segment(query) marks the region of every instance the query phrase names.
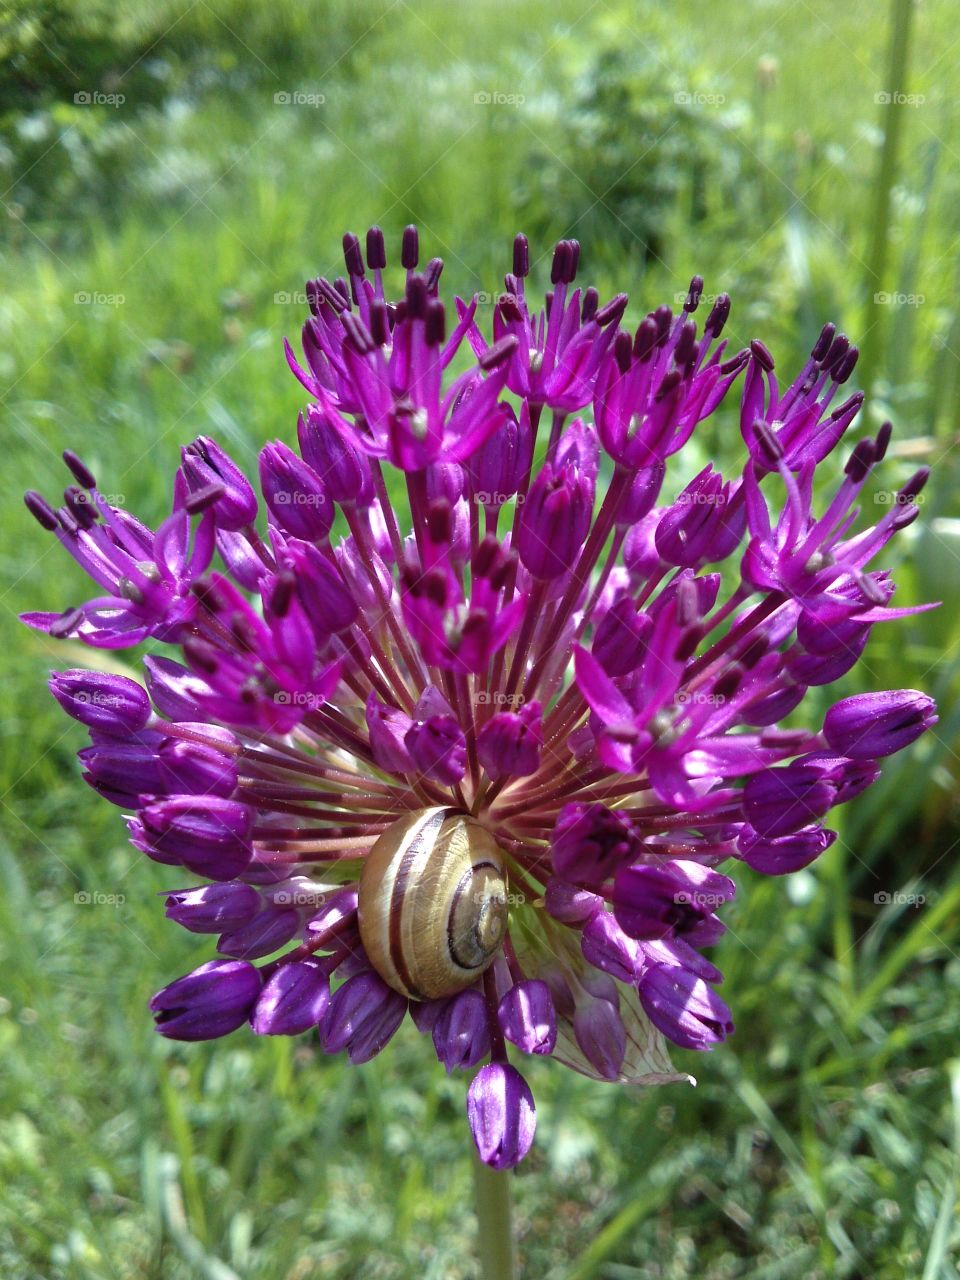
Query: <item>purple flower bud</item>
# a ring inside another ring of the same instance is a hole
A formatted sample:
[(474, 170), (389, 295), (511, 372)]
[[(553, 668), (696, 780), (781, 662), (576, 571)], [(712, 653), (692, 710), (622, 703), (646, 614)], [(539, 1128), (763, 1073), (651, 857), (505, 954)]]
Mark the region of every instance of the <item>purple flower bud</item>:
[(606, 999), (587, 996), (579, 1001), (573, 1019), (573, 1029), (578, 1046), (594, 1070), (604, 1079), (612, 1081), (618, 1080), (626, 1051), (626, 1031), (616, 1003)]
[(259, 1035), (298, 1035), (318, 1025), (323, 1017), (329, 1002), (329, 981), (324, 963), (312, 957), (282, 964), (267, 981), (257, 1001), (251, 1020), (252, 1030)]
[(336, 562), (327, 558), (310, 542), (293, 539), (287, 542), (285, 554), (296, 576), (298, 595), (318, 638), (324, 638), (346, 629), (356, 620), (358, 612), (357, 605)]
[(685, 567), (694, 567), (703, 562), (712, 562), (724, 559), (736, 548), (746, 528), (746, 505), (738, 500), (738, 484), (724, 484), (722, 475), (708, 465), (681, 493), (674, 504), (665, 511), (656, 530), (655, 541), (658, 554), (669, 564)]
[(202, 699), (211, 695), (210, 686), (201, 678), (184, 666), (168, 658), (149, 654), (144, 659), (147, 689), (159, 713), (173, 721), (201, 721), (203, 717)]
[(599, 895), (578, 887), (557, 877), (552, 877), (547, 881), (544, 899), (544, 904), (547, 911), (553, 918), (563, 923), (574, 925), (582, 925), (603, 907), (603, 898)]
[(235, 1030), (247, 1020), (260, 992), (261, 979), (256, 967), (240, 960), (213, 960), (175, 981), (154, 995), (149, 1003), (158, 1031), (168, 1038), (185, 1041), (200, 1041), (221, 1037)]
[[(168, 736), (161, 744), (158, 751), (158, 764), (164, 791), (169, 794), (215, 795), (228, 798), (236, 790), (238, 773), (233, 756), (219, 749), (211, 743), (204, 743)], [(221, 737), (215, 727), (203, 725), (203, 729), (213, 737)], [(223, 731), (226, 738), (235, 742), (233, 735)]]
[(410, 755), (414, 768), (428, 777), (445, 785), (453, 785), (463, 778), (466, 767), (466, 746), (464, 733), (446, 701), (432, 685), (422, 694), (414, 711), (414, 719), (404, 737), (404, 744)]
[(534, 1139), (536, 1120), (534, 1100), (527, 1083), (516, 1069), (507, 1063), (488, 1063), (476, 1075), (469, 1088), (467, 1098), (467, 1114), (472, 1134), (480, 1159), (494, 1169), (503, 1170), (515, 1167), (528, 1152)]
[(341, 888), (330, 895), (319, 910), (309, 921), (307, 927), (312, 942), (324, 949), (332, 949), (343, 935), (356, 928), (358, 897), (358, 892), (355, 886)]
[(618, 677), (631, 673), (640, 666), (646, 653), (647, 645), (654, 623), (650, 615), (638, 610), (634, 602), (627, 596), (622, 596), (611, 605), (598, 625), (594, 638), (591, 652), (609, 676)]
[(555, 1047), (557, 1036), (556, 1012), (549, 986), (543, 981), (536, 979), (524, 979), (513, 985), (500, 1001), (497, 1011), (498, 1022), (504, 1037), (524, 1052), (536, 1054), (551, 1054)]
[(686, 860), (669, 860), (650, 865), (637, 865), (619, 868), (614, 879), (613, 900), (615, 919), (630, 937), (646, 940), (662, 938), (691, 932), (720, 905), (735, 896), (735, 885), (729, 878), (698, 863)]
[(564, 429), (560, 437), (555, 454), (554, 465), (558, 470), (568, 465), (576, 467), (580, 474), (588, 478), (592, 487), (595, 483), (599, 468), (599, 442), (595, 428), (583, 419), (578, 417), (573, 419)]
[(905, 748), (938, 720), (934, 700), (919, 691), (906, 689), (862, 694), (842, 699), (832, 706), (825, 717), (823, 731), (828, 745), (839, 753), (854, 759), (872, 759), (885, 757)]
[(326, 1052), (333, 1053), (346, 1049), (350, 1062), (357, 1064), (370, 1060), (383, 1049), (400, 1025), (407, 1008), (407, 1001), (385, 983), (371, 970), (365, 970), (347, 979), (333, 995), (320, 1024), (321, 1041)]
[(334, 516), (333, 506), (322, 480), (298, 455), (281, 442), (265, 445), (258, 458), (262, 491), (273, 520), (287, 534), (310, 542), (324, 540), (330, 532)]
[(655, 508), (630, 530), (625, 540), (623, 550), (623, 562), (635, 582), (644, 583), (657, 571), (661, 564), (660, 556), (656, 546), (656, 530), (662, 516), (662, 509)]
[(145, 727), (151, 714), (150, 702), (144, 689), (134, 681), (122, 676), (80, 669), (52, 673), (48, 686), (60, 705), (66, 712), (89, 728), (114, 733), (134, 732)]
[(807, 866), (835, 842), (837, 833), (818, 826), (809, 826), (787, 835), (774, 838), (761, 836), (749, 826), (745, 826), (738, 839), (738, 850), (744, 862), (754, 870), (763, 874), (776, 875), (788, 874)]
[(639, 851), (639, 842), (629, 819), (626, 815), (599, 804), (570, 803), (562, 809), (555, 824), (551, 842), (552, 865), (558, 876), (575, 884), (597, 888), (610, 878), (618, 868), (633, 859)]
[(209, 437), (201, 436), (182, 450), (182, 471), (191, 495), (218, 483), (224, 490), (213, 504), (218, 523), (223, 529), (235, 531), (245, 528), (256, 519), (258, 504), (253, 490), (243, 473), (219, 445)]
[(298, 438), (303, 458), (321, 480), (330, 498), (339, 503), (352, 503), (366, 507), (373, 499), (373, 486), (369, 463), (365, 455), (336, 427), (331, 419), (318, 406), (310, 406), (305, 420), (301, 414), (298, 423)]
[(749, 778), (743, 790), (743, 809), (745, 817), (759, 834), (769, 837), (787, 835), (821, 818), (837, 803), (838, 787), (836, 771), (817, 761), (799, 760), (785, 766), (767, 769)]
[(483, 995), (477, 989), (469, 989), (447, 999), (432, 1028), (433, 1040), (438, 1059), (450, 1074), (455, 1069), (466, 1069), (475, 1065), (490, 1053), (490, 1040), (487, 1010)]
[(546, 462), (531, 485), (518, 522), (516, 546), (522, 564), (533, 577), (546, 580), (555, 578), (571, 569), (583, 545), (591, 522), (593, 502), (593, 487), (587, 476), (571, 465), (557, 469)]
[(196, 874), (218, 881), (231, 880), (244, 871), (252, 855), (250, 840), (254, 812), (242, 803), (217, 797), (198, 797), (186, 795), (173, 797), (146, 806), (140, 813), (144, 837), (151, 847), (166, 859), (174, 858)]
[(722, 999), (701, 979), (688, 969), (672, 965), (654, 964), (644, 971), (638, 986), (638, 993), (644, 1009), (653, 1024), (674, 1043), (682, 1047), (697, 1050), (710, 1050), (732, 1033), (734, 1028), (730, 1011)]
[(299, 927), (299, 915), (296, 910), (268, 903), (253, 918), (243, 925), (222, 935), (217, 944), (217, 951), (221, 954), (251, 960), (272, 954), (294, 937)]
[(659, 495), (665, 474), (665, 463), (660, 462), (642, 469), (633, 477), (628, 495), (621, 503), (617, 510), (616, 521), (618, 526), (632, 528), (652, 510)]
[(465, 461), (464, 466), (475, 501), (489, 508), (498, 508), (516, 494), (528, 473), (531, 465), (533, 452), (533, 434), (527, 409), (525, 403), (520, 418), (510, 411), (499, 428)]
[(389, 772), (398, 773), (412, 772), (414, 765), (405, 741), (412, 724), (411, 718), (399, 710), (382, 706), (372, 690), (366, 703), (366, 717), (371, 747), (376, 765)]
[(110, 738), (103, 739), (96, 733), (94, 745), (78, 752), (78, 758), (85, 768), (84, 779), (108, 800), (124, 808), (139, 804), (139, 797), (166, 793), (158, 762), (158, 748), (162, 737), (149, 731), (142, 731), (142, 740), (116, 741)]
[(191, 932), (203, 934), (221, 933), (242, 927), (256, 915), (260, 907), (260, 896), (252, 886), (239, 881), (205, 885), (197, 888), (170, 893), (166, 898), (165, 909), (166, 917), (173, 920)]
[(480, 763), (492, 778), (502, 775), (527, 776), (534, 774), (539, 767), (543, 743), (542, 720), (542, 707), (538, 700), (524, 705), (519, 712), (500, 712), (491, 717), (478, 736), (477, 750)]
[(361, 611), (368, 614), (383, 609), (382, 600), (390, 600), (393, 590), (393, 580), (388, 567), (374, 548), (369, 549), (369, 564), (375, 579), (380, 588), (379, 593), (371, 581), (366, 561), (361, 555), (353, 538), (348, 536), (334, 550), (341, 573)]
[(583, 926), (581, 937), (581, 950), (588, 963), (627, 984), (635, 981), (643, 965), (643, 955), (639, 942), (625, 933), (610, 912), (602, 910), (596, 912)]
[(234, 580), (246, 590), (253, 592), (259, 590), (259, 583), (266, 573), (266, 567), (244, 533), (218, 528), (216, 536), (216, 546)]

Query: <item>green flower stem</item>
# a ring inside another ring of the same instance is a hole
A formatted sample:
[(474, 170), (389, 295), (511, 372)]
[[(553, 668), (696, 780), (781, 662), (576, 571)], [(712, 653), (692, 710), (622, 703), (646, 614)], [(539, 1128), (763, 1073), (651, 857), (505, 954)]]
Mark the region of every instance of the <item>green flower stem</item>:
[(478, 1224), (478, 1252), (483, 1280), (514, 1280), (515, 1274), (510, 1177), (509, 1173), (495, 1171), (481, 1161), (474, 1151), (473, 1160), (476, 1209)]
[(903, 97), (906, 93), (910, 64), (911, 34), (915, 0), (891, 0), (886, 82), (882, 91), (892, 96), (882, 107), (884, 138), (873, 195), (872, 238), (866, 257), (864, 336), (859, 374), (862, 387), (869, 392), (883, 348), (886, 326), (885, 309), (876, 305), (875, 292), (884, 288), (887, 276), (892, 209), (892, 195), (897, 179), (905, 112)]

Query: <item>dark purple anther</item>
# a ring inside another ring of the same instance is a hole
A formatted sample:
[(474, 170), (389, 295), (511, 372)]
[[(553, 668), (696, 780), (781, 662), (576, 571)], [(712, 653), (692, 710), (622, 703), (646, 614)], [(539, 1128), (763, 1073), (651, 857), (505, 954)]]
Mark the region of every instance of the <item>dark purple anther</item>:
[(704, 285), (703, 277), (695, 275), (691, 280), (687, 297), (683, 308), (688, 314), (696, 311), (700, 301)]
[(681, 326), (674, 352), (674, 360), (677, 367), (681, 369), (688, 364), (694, 355), (696, 347), (696, 324), (689, 319)]
[(877, 465), (884, 459), (889, 445), (893, 429), (892, 424), (888, 421), (883, 423), (878, 432), (875, 441), (875, 452), (874, 461)]
[(721, 294), (717, 297), (704, 325), (704, 332), (715, 339), (719, 338), (728, 320), (731, 308), (731, 300), (727, 294)]
[(96, 481), (92, 472), (72, 450), (65, 450), (62, 455), (63, 460), (81, 487), (85, 489), (92, 489), (96, 487)]
[(29, 490), (24, 494), (24, 502), (27, 508), (41, 526), (48, 531), (55, 531), (59, 526), (55, 511), (45, 499), (37, 491)]
[(581, 325), (586, 324), (597, 316), (599, 301), (599, 295), (597, 290), (591, 286), (584, 291), (581, 304)]
[(430, 259), (424, 272), (424, 277), (427, 287), (429, 293), (433, 295), (437, 293), (440, 278), (443, 270), (444, 264), (443, 260), (438, 257)]
[(851, 346), (843, 356), (834, 364), (832, 375), (834, 381), (838, 384), (843, 384), (850, 378), (858, 361), (859, 352), (857, 347)]
[(353, 233), (346, 233), (342, 240), (344, 259), (348, 277), (362, 277), (365, 273), (359, 238)]
[(618, 323), (622, 319), (628, 304), (628, 295), (620, 292), (595, 314), (596, 323), (602, 328)]
[(80, 527), (85, 530), (89, 530), (98, 521), (99, 513), (93, 504), (87, 491), (79, 486), (73, 485), (67, 487), (64, 492), (65, 503)]
[(919, 468), (906, 484), (902, 486), (897, 495), (898, 504), (905, 505), (912, 504), (925, 487), (930, 474), (930, 469), (926, 467)]
[(626, 374), (629, 370), (631, 363), (631, 349), (632, 345), (630, 335), (623, 331), (619, 331), (616, 336), (613, 348), (614, 356), (621, 374)]
[(497, 367), (512, 356), (518, 345), (518, 338), (512, 334), (502, 338), (490, 346), (477, 361), (479, 367), (487, 373)]
[(754, 424), (754, 435), (766, 460), (774, 467), (784, 458), (784, 450), (771, 426), (764, 421), (759, 421)]
[(750, 351), (762, 368), (768, 372), (773, 370), (774, 366), (774, 359), (768, 348), (759, 339), (753, 339), (750, 344)]
[(845, 334), (840, 333), (833, 340), (825, 358), (821, 362), (822, 369), (826, 372), (834, 370), (850, 348), (850, 340)]
[(647, 316), (640, 324), (636, 331), (633, 347), (634, 358), (641, 362), (649, 358), (656, 346), (658, 333), (656, 320), (651, 316)]
[(527, 238), (523, 233), (519, 233), (514, 237), (513, 250), (513, 275), (519, 279), (525, 278), (529, 272), (529, 246)]
[(443, 343), (445, 336), (445, 309), (443, 303), (438, 298), (431, 298), (427, 306), (425, 321), (424, 340), (428, 346), (437, 346)]
[(366, 253), (367, 265), (370, 270), (381, 270), (386, 267), (386, 258), (384, 236), (380, 227), (375, 225), (368, 229), (366, 236)]
[(417, 227), (411, 224), (405, 227), (402, 238), (401, 259), (402, 266), (409, 271), (417, 268), (419, 257), (419, 237)]
[(872, 439), (863, 439), (858, 442), (844, 468), (845, 473), (853, 484), (860, 484), (867, 477), (875, 459), (875, 446)]
[(811, 352), (811, 358), (814, 362), (819, 363), (823, 361), (830, 349), (836, 330), (836, 326), (831, 323), (826, 323), (823, 327), (819, 336)]

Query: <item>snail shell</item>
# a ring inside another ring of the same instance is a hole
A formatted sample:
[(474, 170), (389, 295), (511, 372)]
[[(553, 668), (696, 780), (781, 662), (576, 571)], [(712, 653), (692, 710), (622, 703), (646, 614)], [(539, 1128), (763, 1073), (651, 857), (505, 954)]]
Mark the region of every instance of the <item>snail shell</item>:
[(383, 979), (395, 990), (408, 997), (421, 1000), (452, 995), (472, 984), (492, 961), (503, 940), (507, 920), (506, 873), (502, 855), (491, 835), (469, 816), (444, 806), (416, 811), (393, 823), (379, 838), (364, 861), (359, 888), (359, 932), (369, 960)]

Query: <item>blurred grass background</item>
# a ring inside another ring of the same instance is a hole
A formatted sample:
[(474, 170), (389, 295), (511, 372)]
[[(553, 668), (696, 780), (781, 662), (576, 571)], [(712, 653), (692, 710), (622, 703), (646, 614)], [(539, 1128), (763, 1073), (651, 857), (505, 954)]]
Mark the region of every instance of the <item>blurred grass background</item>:
[[(533, 237), (541, 280), (558, 235), (582, 240), (584, 273), (606, 292), (628, 290), (634, 318), (683, 291), (694, 270), (733, 296), (732, 345), (762, 336), (789, 376), (828, 317), (864, 345), (856, 380), (871, 396), (855, 434), (893, 418), (897, 443), (878, 480), (878, 501), (922, 462), (936, 466), (923, 517), (896, 546), (901, 603), (939, 597), (943, 610), (877, 629), (850, 687), (922, 686), (940, 699), (941, 724), (842, 816), (841, 840), (812, 870), (773, 884), (746, 873), (718, 957), (739, 1031), (713, 1056), (675, 1055), (701, 1083), (642, 1095), (586, 1081), (546, 1062), (529, 1067), (539, 1109), (538, 1144), (514, 1181), (523, 1274), (561, 1280), (957, 1277), (960, 1151), (960, 884), (956, 771), (960, 563), (957, 443), (960, 258), (960, 47), (952, 4), (754, 0), (739, 6), (535, 0), (455, 6), (436, 0), (329, 0), (325, 6), (251, 0), (9, 0), (0, 14), (0, 394), (7, 501), (1, 514), (0, 761), (0, 1274), (14, 1280), (440, 1278), (475, 1276), (463, 1078), (443, 1078), (428, 1047), (408, 1026), (381, 1058), (358, 1070), (321, 1056), (310, 1038), (181, 1047), (155, 1037), (144, 1004), (156, 987), (208, 958), (208, 946), (165, 923), (159, 893), (171, 879), (128, 849), (119, 815), (82, 786), (73, 754), (83, 739), (43, 690), (47, 669), (75, 661), (20, 628), (17, 612), (67, 604), (82, 582), (18, 503), (21, 489), (60, 490), (62, 448), (77, 446), (111, 493), (152, 522), (166, 507), (178, 443), (209, 431), (249, 464), (265, 438), (292, 438), (301, 393), (285, 369), (279, 342), (300, 329), (304, 278), (337, 269), (341, 231), (380, 222), (391, 244), (412, 220), (458, 291), (496, 293), (516, 228)], [(730, 414), (711, 425), (685, 465), (711, 454), (735, 462), (739, 435)], [(76, 894), (124, 896), (120, 905), (77, 903)]]

